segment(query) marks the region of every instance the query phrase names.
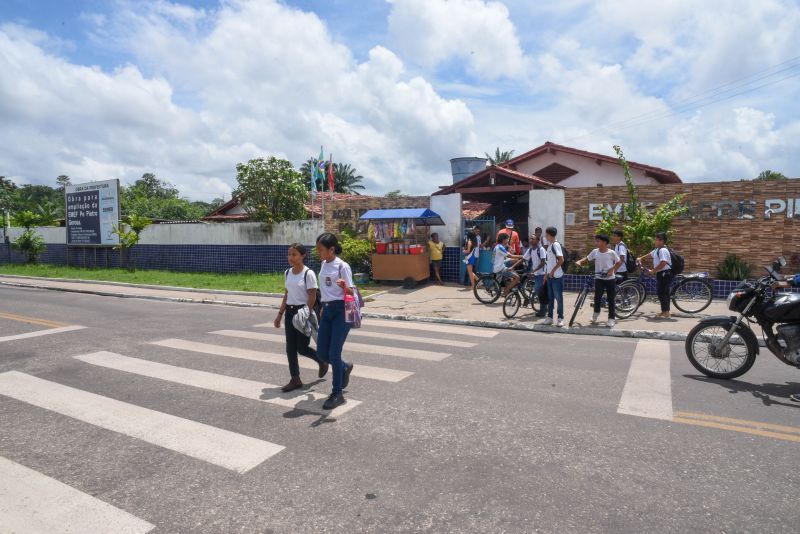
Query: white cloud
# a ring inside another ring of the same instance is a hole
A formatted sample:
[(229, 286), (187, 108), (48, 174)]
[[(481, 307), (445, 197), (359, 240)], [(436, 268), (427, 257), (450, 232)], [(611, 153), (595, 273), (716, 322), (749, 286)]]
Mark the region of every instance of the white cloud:
[(403, 57), (427, 68), (433, 68), (453, 58), (465, 63), (470, 74), (481, 79), (516, 78), (524, 76), (527, 70), (526, 59), (520, 46), (515, 27), (509, 18), (509, 11), (503, 3), (495, 1), (471, 0), (389, 0), (393, 6), (389, 19), (390, 41), (397, 46)]
[(472, 114), (463, 102), (443, 99), (425, 79), (406, 75), (401, 60), (386, 48), (375, 47), (363, 63), (356, 62), (348, 48), (334, 41), (317, 15), (290, 8), (276, 1), (225, 2), (216, 12), (206, 12), (161, 1), (143, 9), (141, 4), (125, 4), (99, 27), (95, 37), (131, 53), (136, 65), (124, 65), (112, 72), (75, 65), (43, 51), (34, 41), (0, 30), (0, 69), (6, 74), (0, 82), (0, 117), (7, 126), (0, 135), (0, 168), (5, 174), (32, 180), (65, 172), (79, 179), (120, 177), (131, 180), (150, 170), (176, 183), (183, 193), (197, 198), (211, 198), (228, 192), (234, 183), (235, 163), (268, 154), (282, 155), (297, 163), (318, 153), (320, 143), (339, 161), (351, 162), (366, 178), (372, 192), (400, 188), (409, 192), (429, 192), (448, 180), (447, 155), (464, 152), (474, 141)]

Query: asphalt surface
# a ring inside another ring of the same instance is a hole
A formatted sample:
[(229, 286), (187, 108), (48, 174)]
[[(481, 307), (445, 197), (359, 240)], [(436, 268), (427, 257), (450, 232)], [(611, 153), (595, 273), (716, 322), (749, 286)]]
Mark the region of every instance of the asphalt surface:
[[(353, 401), (346, 412), (330, 418), (309, 403), (287, 408), (269, 391), (255, 388), (254, 383), (283, 384), (289, 379), (286, 363), (259, 360), (261, 353), (283, 353), (282, 343), (256, 337), (282, 332), (259, 324), (271, 322), (274, 311), (58, 293), (32, 289), (0, 288), (0, 457), (89, 496), (154, 526), (150, 532), (278, 533), (303, 532), (797, 532), (800, 519), (800, 405), (786, 398), (800, 389), (800, 373), (763, 352), (752, 370), (735, 382), (702, 379), (684, 357), (682, 343), (475, 329), (472, 336), (432, 324), (413, 327), (366, 321), (363, 331), (379, 337), (352, 336), (348, 342), (363, 345), (359, 353), (345, 349), (346, 360), (382, 379), (353, 376), (346, 395)], [(710, 417), (715, 427), (617, 413), (634, 358), (650, 347), (639, 343), (663, 343), (670, 373), (661, 382), (671, 388), (670, 409), (687, 417)], [(79, 409), (91, 414), (113, 399), (136, 411), (122, 426), (169, 415), (231, 437), (230, 450), (215, 450), (212, 439), (197, 443), (153, 444), (173, 426), (151, 426), (149, 434), (138, 435), (70, 414), (58, 403), (47, 409), (36, 404), (63, 390), (67, 403), (85, 393), (99, 395)], [(184, 377), (196, 370), (213, 374), (205, 388), (113, 368), (117, 355), (135, 359), (136, 365), (165, 364)], [(244, 469), (232, 468), (240, 440), (276, 444), (286, 448)], [(2, 503), (25, 488), (12, 486), (3, 493), (0, 481), (0, 515), (17, 519), (33, 512), (46, 517), (53, 511), (37, 501), (12, 509)], [(48, 380), (26, 401), (8, 385), (22, 375)], [(308, 394), (330, 392), (329, 376), (319, 381), (313, 369), (301, 370)], [(244, 379), (245, 396), (220, 391), (213, 376)], [(100, 351), (112, 351), (110, 368), (74, 358)], [(86, 328), (28, 337), (14, 337), (56, 328), (62, 323)], [(220, 354), (185, 349), (213, 345)], [(382, 369), (410, 372), (403, 379)], [(246, 333), (222, 336), (221, 329)], [(401, 347), (404, 355), (388, 354)]]

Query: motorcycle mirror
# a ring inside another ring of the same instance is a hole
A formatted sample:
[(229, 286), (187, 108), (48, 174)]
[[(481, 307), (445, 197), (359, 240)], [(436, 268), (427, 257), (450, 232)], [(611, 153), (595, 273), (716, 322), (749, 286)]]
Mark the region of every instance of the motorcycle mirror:
[(782, 267), (786, 266), (787, 262), (785, 258), (786, 257), (781, 256), (777, 258), (777, 263)]

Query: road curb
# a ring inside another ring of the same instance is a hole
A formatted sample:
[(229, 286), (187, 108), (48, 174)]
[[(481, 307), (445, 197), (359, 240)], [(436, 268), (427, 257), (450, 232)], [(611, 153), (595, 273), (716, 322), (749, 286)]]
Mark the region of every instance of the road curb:
[[(398, 321), (419, 322), (449, 325), (556, 334), (582, 335), (624, 338), (665, 340), (670, 341), (685, 341), (687, 333), (666, 331), (634, 330), (582, 327), (560, 327), (537, 324), (526, 324), (498, 321), (482, 321), (450, 318), (371, 312), (367, 310), (363, 312), (363, 318), (369, 318)], [(126, 295), (118, 293), (103, 291), (56, 287), (43, 285), (4, 281), (0, 279), (0, 286), (31, 288), (74, 293), (122, 298), (130, 298), (170, 302), (224, 305), (229, 306), (253, 308), (278, 309), (280, 304), (266, 304), (210, 299), (200, 299), (147, 295)], [(27, 277), (33, 280), (55, 280)], [(253, 296), (252, 292), (243, 294)], [(165, 289), (162, 285), (157, 289)]]

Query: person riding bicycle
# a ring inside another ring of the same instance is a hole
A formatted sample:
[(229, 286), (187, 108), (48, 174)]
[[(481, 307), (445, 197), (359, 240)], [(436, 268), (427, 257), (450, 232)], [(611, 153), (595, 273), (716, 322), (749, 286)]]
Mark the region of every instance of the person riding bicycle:
[[(777, 281), (772, 284), (772, 289), (793, 288), (800, 288), (800, 272), (790, 277), (786, 277), (783, 281)], [(791, 400), (796, 402), (800, 402), (800, 393), (790, 394), (789, 397)]]
[(522, 256), (510, 253), (506, 247), (509, 239), (508, 234), (502, 233), (498, 235), (498, 242), (494, 249), (493, 271), (500, 281), (510, 280), (503, 292), (503, 297), (520, 282), (520, 276), (512, 270), (516, 264), (509, 266), (506, 263), (507, 260), (523, 260)]

